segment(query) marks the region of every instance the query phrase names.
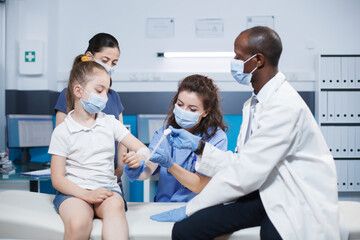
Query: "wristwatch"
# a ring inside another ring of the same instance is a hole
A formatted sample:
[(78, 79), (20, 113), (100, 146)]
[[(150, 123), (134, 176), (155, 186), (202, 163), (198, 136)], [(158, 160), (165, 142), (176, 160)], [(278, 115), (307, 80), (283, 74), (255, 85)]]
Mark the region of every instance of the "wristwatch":
[(205, 142), (201, 140), (200, 139), (198, 147), (194, 152), (196, 155), (202, 155), (205, 145)]

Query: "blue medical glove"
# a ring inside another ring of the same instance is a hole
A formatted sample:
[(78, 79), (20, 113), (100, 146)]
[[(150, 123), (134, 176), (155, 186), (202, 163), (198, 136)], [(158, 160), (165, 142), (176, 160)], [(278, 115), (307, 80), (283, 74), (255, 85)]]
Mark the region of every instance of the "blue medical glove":
[(187, 131), (183, 129), (176, 129), (171, 126), (168, 127), (170, 128), (172, 132), (168, 136), (168, 140), (170, 144), (174, 147), (181, 149), (186, 148), (186, 149), (190, 149), (194, 152), (197, 148), (202, 137), (196, 136)]
[(159, 147), (150, 159), (151, 162), (157, 163), (162, 167), (168, 168), (172, 167), (174, 163), (172, 158), (170, 157), (169, 153), (164, 150), (160, 148)]
[(151, 219), (155, 221), (162, 222), (177, 222), (187, 218), (186, 213), (186, 207), (184, 206), (179, 208), (178, 208), (168, 211), (154, 215), (150, 216)]
[(139, 167), (137, 168), (131, 168), (126, 164), (124, 165), (124, 169), (125, 173), (128, 178), (130, 182), (132, 182), (139, 178), (141, 174), (145, 169), (146, 168), (145, 161), (146, 160), (142, 160)]

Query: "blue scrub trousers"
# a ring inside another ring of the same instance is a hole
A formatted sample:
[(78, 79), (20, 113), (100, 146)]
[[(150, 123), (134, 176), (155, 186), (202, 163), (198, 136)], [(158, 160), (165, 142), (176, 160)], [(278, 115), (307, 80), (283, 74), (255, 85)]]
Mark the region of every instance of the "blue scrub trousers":
[(234, 232), (238, 230), (257, 226), (261, 226), (260, 235), (261, 239), (282, 239), (267, 215), (259, 195), (258, 190), (239, 199), (235, 202), (230, 204), (220, 204), (200, 210), (189, 217), (179, 222), (175, 223), (172, 232), (172, 239), (178, 240), (207, 239), (212, 239), (216, 237)]

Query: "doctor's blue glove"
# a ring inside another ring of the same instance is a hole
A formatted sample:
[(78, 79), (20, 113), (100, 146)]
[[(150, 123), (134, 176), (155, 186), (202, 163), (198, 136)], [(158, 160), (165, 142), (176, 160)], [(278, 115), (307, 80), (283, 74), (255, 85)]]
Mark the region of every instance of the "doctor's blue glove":
[(137, 168), (130, 168), (129, 165), (125, 164), (124, 166), (124, 170), (126, 175), (128, 178), (130, 182), (132, 182), (139, 178), (141, 174), (145, 169), (146, 168), (145, 161), (146, 160), (142, 160), (139, 167)]
[(190, 149), (194, 152), (197, 148), (202, 137), (196, 136), (187, 131), (183, 129), (176, 129), (171, 126), (168, 127), (170, 128), (172, 132), (168, 136), (168, 140), (170, 144), (174, 147), (181, 149), (186, 148), (186, 149)]
[(170, 157), (169, 153), (160, 148), (159, 147), (150, 159), (151, 162), (157, 163), (162, 167), (168, 168), (172, 167), (174, 163), (172, 158)]
[(186, 207), (184, 206), (179, 208), (178, 208), (168, 211), (154, 215), (150, 216), (151, 219), (155, 221), (162, 222), (177, 222), (182, 220), (186, 218)]

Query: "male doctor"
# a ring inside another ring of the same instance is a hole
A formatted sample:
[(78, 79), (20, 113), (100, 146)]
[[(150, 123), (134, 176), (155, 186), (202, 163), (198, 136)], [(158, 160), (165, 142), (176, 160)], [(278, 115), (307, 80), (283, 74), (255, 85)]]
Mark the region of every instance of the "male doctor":
[[(190, 148), (199, 156), (196, 166), (198, 172), (212, 177), (212, 179), (199, 195), (189, 202), (185, 207), (152, 216), (152, 219), (159, 221), (178, 221), (173, 228), (173, 239), (213, 239), (214, 237), (246, 228), (257, 226), (261, 227), (260, 235), (262, 239), (339, 239), (347, 236), (347, 232), (340, 236), (336, 173), (334, 161), (310, 110), (299, 95), (286, 80), (284, 74), (278, 71), (278, 63), (282, 50), (282, 43), (277, 33), (268, 27), (255, 27), (242, 32), (235, 40), (234, 49), (236, 55), (231, 64), (231, 74), (241, 84), (251, 84), (254, 90), (252, 96), (243, 106), (243, 122), (238, 139), (236, 152), (224, 152), (207, 143), (201, 142), (200, 138), (182, 130), (174, 129), (169, 139), (172, 145), (179, 148)], [(152, 160), (162, 165), (164, 160), (161, 156), (155, 154)]]

